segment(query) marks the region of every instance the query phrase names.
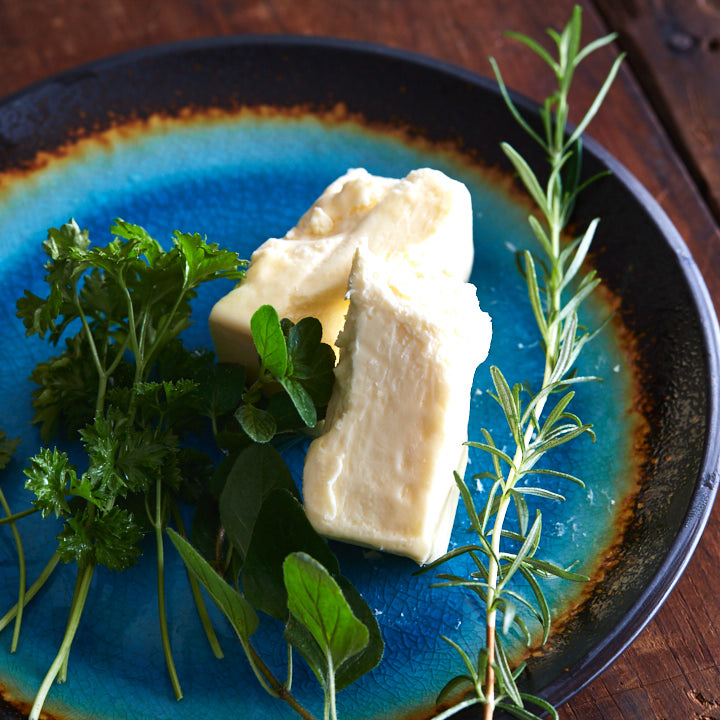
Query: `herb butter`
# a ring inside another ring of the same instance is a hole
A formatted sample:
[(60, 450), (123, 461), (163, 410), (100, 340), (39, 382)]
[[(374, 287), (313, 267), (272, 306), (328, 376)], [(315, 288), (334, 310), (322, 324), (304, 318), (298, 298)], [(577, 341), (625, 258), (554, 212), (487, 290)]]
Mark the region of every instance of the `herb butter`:
[(317, 317), (322, 322), (324, 342), (333, 345), (343, 324), (348, 305), (345, 295), (354, 252), (360, 241), (364, 239), (373, 253), (384, 260), (399, 256), (420, 275), (449, 275), (466, 281), (471, 271), (473, 256), (471, 201), (467, 187), (436, 170), (419, 168), (400, 180), (374, 176), (362, 169), (353, 169), (332, 183), (302, 217), (296, 226), (280, 239), (269, 239), (254, 252), (244, 281), (214, 306), (210, 316), (210, 329), (220, 361), (256, 366), (257, 358), (250, 331), (250, 318), (262, 304), (272, 304), (280, 316), (295, 321), (307, 316)]
[(407, 556), (422, 564), (441, 556), (447, 548), (459, 496), (452, 469), (463, 475), (467, 456), (465, 450), (471, 389), (475, 368), (487, 357), (491, 336), (491, 318), (480, 310), (474, 286), (446, 277), (419, 277), (407, 263), (375, 257), (365, 246), (356, 251), (349, 282), (349, 309), (344, 329), (338, 339), (340, 357), (323, 435), (311, 443), (304, 466), (303, 489), (305, 510), (310, 521), (321, 534)]

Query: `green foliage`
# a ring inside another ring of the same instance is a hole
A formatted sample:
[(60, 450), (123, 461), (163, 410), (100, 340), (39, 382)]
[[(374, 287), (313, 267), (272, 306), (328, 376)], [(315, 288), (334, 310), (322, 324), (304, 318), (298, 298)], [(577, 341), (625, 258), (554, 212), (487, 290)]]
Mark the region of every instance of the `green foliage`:
[[(336, 669), (340, 668), (346, 661), (362, 652), (367, 646), (370, 638), (368, 628), (356, 617), (337, 583), (323, 566), (306, 553), (296, 552), (287, 556), (283, 564), (283, 574), (287, 597), (287, 607), (293, 620), (309, 632), (310, 637), (293, 632), (294, 623), (286, 628), (286, 637), (310, 663), (327, 692), (334, 690)], [(314, 639), (315, 647), (310, 651), (310, 638)], [(320, 666), (317, 656), (322, 656), (324, 661)]]
[[(490, 368), (494, 388), (490, 394), (501, 407), (515, 451), (510, 456), (485, 428), (481, 439), (466, 443), (488, 454), (492, 469), (477, 476), (492, 482), (484, 507), (478, 510), (466, 485), (456, 473), (455, 478), (477, 541), (451, 551), (422, 571), (438, 567), (458, 555), (468, 554), (476, 569), (468, 578), (441, 572), (434, 587), (452, 587), (472, 591), (485, 606), (488, 646), (479, 653), (477, 667), (460, 647), (446, 638), (461, 656), (469, 673), (453, 679), (440, 695), (443, 700), (453, 693), (474, 694), (439, 716), (445, 718), (476, 701), (524, 720), (535, 720), (538, 716), (526, 708), (529, 702), (557, 719), (557, 713), (546, 701), (520, 692), (516, 681), (523, 667), (510, 671), (502, 637), (514, 628), (529, 646), (532, 635), (518, 611), (522, 608), (540, 624), (544, 644), (550, 632), (551, 615), (540, 581), (553, 577), (582, 582), (589, 578), (536, 556), (541, 540), (542, 520), (539, 510), (531, 524), (527, 496), (563, 501), (564, 496), (541, 486), (543, 476), (552, 476), (583, 485), (579, 479), (569, 473), (537, 466), (546, 453), (585, 434), (594, 440), (593, 430), (568, 409), (575, 393), (570, 386), (598, 378), (577, 376), (574, 367), (583, 348), (596, 333), (580, 330), (577, 312), (599, 283), (594, 271), (582, 271), (599, 219), (593, 220), (581, 236), (564, 244), (561, 237), (572, 213), (577, 195), (600, 175), (581, 183), (582, 133), (597, 112), (619, 68), (623, 56), (617, 58), (601, 88), (577, 127), (567, 136), (568, 96), (575, 69), (590, 53), (610, 43), (615, 36), (604, 37), (580, 49), (581, 11), (577, 5), (563, 32), (548, 31), (556, 47), (557, 58), (530, 37), (510, 34), (537, 54), (550, 67), (557, 80), (557, 89), (544, 103), (540, 112), (544, 132), (538, 133), (522, 116), (510, 97), (494, 60), (490, 60), (503, 96), (513, 117), (544, 150), (551, 170), (544, 185), (524, 158), (511, 146), (503, 142), (502, 148), (540, 212), (542, 221), (530, 215), (529, 222), (544, 252), (540, 258), (525, 250), (517, 255), (518, 267), (526, 281), (530, 303), (536, 320), (545, 358), (545, 370), (539, 389), (534, 392), (528, 382), (510, 385), (498, 367)], [(509, 506), (514, 505), (518, 527), (507, 529)], [(518, 590), (512, 579), (521, 576), (529, 592)]]
[[(52, 682), (66, 663), (94, 566), (101, 564), (118, 571), (131, 566), (141, 553), (140, 542), (147, 524), (144, 513), (152, 500), (156, 510), (149, 520), (159, 539), (175, 495), (199, 496), (198, 475), (210, 476), (206, 455), (180, 449), (180, 439), (193, 429), (187, 419), (204, 413), (216, 424), (218, 414), (233, 410), (224, 403), (234, 395), (226, 390), (237, 375), (214, 370), (205, 385), (179, 374), (150, 382), (159, 357), (178, 371), (181, 361), (196, 374), (209, 365), (208, 355), (183, 353), (177, 335), (190, 324), (191, 303), (200, 284), (219, 278), (238, 280), (244, 275), (237, 255), (208, 243), (199, 235), (174, 232), (171, 248), (167, 251), (141, 227), (118, 220), (111, 230), (117, 236), (105, 246), (91, 246), (88, 234), (72, 220), (58, 229), (50, 229), (43, 247), (48, 258), (45, 266), (49, 292), (44, 299), (27, 291), (16, 305), (28, 335), (36, 334), (56, 345), (69, 327), (78, 327), (76, 334), (67, 338), (64, 352), (36, 366), (31, 379), (40, 386), (33, 392), (36, 421), (46, 441), (62, 424), (71, 437), (79, 437), (86, 451), (88, 469), (80, 475), (61, 451), (42, 448), (31, 460), (25, 487), (35, 494), (34, 506), (45, 516), (53, 514), (62, 519), (56, 555), (65, 562), (76, 561), (83, 592), (75, 592), (64, 642), (39, 691), (30, 716), (37, 718)], [(161, 632), (168, 666), (177, 696), (180, 692), (170, 652), (164, 611), (162, 543), (158, 542), (158, 579)], [(173, 367), (167, 356), (172, 349), (179, 357)]]
[(219, 503), (221, 521), (230, 542), (243, 559), (247, 553), (254, 528), (263, 502), (274, 489), (285, 489), (299, 500), (299, 495), (292, 477), (283, 459), (272, 446), (253, 444), (239, 454), (228, 475)]
[(8, 439), (6, 431), (0, 429), (0, 470), (6, 467), (9, 463), (20, 442), (20, 439)]
[[(313, 428), (322, 417), (330, 396), (334, 379), (335, 354), (331, 347), (321, 341), (322, 331), (320, 322), (314, 318), (304, 318), (296, 324), (287, 319), (280, 321), (274, 308), (264, 304), (251, 317), (251, 330), (260, 361), (259, 379), (243, 394), (243, 403), (236, 413), (236, 417), (245, 432), (256, 442), (269, 442), (277, 433), (304, 428)], [(272, 398), (265, 409), (257, 404), (262, 398), (260, 391), (263, 387), (278, 382), (287, 394)]]
[(259, 511), (245, 559), (242, 575), (246, 596), (255, 607), (281, 620), (287, 620), (287, 600), (283, 578), (283, 562), (288, 555), (294, 552), (303, 552), (311, 556), (321, 563), (335, 576), (340, 574), (337, 560), (324, 539), (320, 537), (310, 524), (299, 502), (288, 490), (276, 489), (269, 492)]
[(238, 636), (243, 642), (247, 642), (258, 627), (259, 622), (258, 617), (250, 604), (215, 571), (193, 546), (172, 529), (167, 530), (171, 540), (181, 556), (187, 568), (205, 588), (217, 606), (227, 617)]

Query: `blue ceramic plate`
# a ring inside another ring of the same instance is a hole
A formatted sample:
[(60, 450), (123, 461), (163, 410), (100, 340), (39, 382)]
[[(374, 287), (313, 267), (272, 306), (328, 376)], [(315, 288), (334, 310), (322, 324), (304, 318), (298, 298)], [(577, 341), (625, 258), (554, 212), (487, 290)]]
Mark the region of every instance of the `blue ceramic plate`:
[[(52, 352), (47, 343), (27, 338), (13, 308), (25, 289), (43, 293), (42, 242), (47, 228), (74, 218), (102, 245), (115, 216), (135, 222), (165, 242), (174, 229), (200, 233), (246, 257), (268, 236), (283, 236), (329, 182), (352, 166), (399, 178), (415, 167), (433, 166), (466, 183), (473, 197), (476, 261), (472, 276), (482, 307), (493, 317), (494, 335), (490, 358), (475, 374), (469, 437), (488, 427), (496, 438), (504, 437), (502, 417), (488, 394), (490, 364), (500, 365), (510, 382), (541, 377), (543, 359), (522, 279), (515, 269), (514, 250), (535, 245), (526, 220), (529, 207), (508, 174), (497, 144), (503, 139), (540, 161), (510, 121), (496, 92), (482, 77), (405, 53), (341, 42), (267, 37), (205, 41), (128, 54), (58, 76), (4, 101), (0, 107), (0, 427), (24, 442), (0, 481), (14, 511), (28, 506), (21, 470), (41, 442), (32, 421), (30, 371)], [(588, 584), (546, 583), (557, 629), (543, 653), (529, 652), (528, 688), (558, 703), (568, 698), (616, 656), (651, 617), (683, 569), (705, 523), (718, 482), (710, 473), (717, 468), (717, 324), (701, 278), (666, 216), (630, 175), (601, 149), (588, 142), (586, 173), (609, 167), (614, 173), (585, 195), (575, 214), (579, 227), (596, 215), (603, 217), (592, 261), (605, 281), (605, 291), (590, 303), (582, 321), (596, 327), (612, 312), (615, 317), (583, 356), (581, 372), (605, 378), (579, 390), (574, 411), (597, 428), (597, 443), (581, 440), (557, 451), (553, 462), (583, 477), (587, 488), (557, 486), (568, 498), (563, 506), (541, 500), (544, 530), (541, 555), (566, 566), (574, 562), (593, 579)], [(220, 717), (277, 720), (293, 714), (260, 690), (227, 623), (213, 612), (225, 659), (214, 659), (198, 622), (181, 562), (169, 551), (167, 581), (172, 645), (185, 698), (177, 704), (167, 680), (158, 631), (153, 550), (149, 542), (145, 558), (124, 574), (97, 571), (70, 661), (67, 684), (54, 686), (45, 708), (53, 717), (101, 720), (201, 720)], [(479, 606), (463, 591), (431, 589), (432, 573), (417, 577), (412, 561), (334, 543), (344, 573), (357, 585), (376, 615), (386, 642), (385, 658), (377, 669), (338, 696), (341, 718), (357, 720), (431, 717), (437, 692), (463, 665), (440, 635), (479, 650), (485, 635)], [(18, 653), (9, 654), (11, 628), (0, 633), (0, 718), (26, 711), (59, 645), (74, 583), (73, 567), (62, 567), (27, 609)], [(34, 516), (20, 524), (32, 580), (52, 554), (57, 527)], [(4, 526), (0, 530), (0, 615), (15, 602), (17, 575), (12, 537)], [(219, 283), (204, 289), (194, 304), (195, 323), (183, 337), (189, 346), (210, 346), (206, 319), (211, 305), (230, 288)], [(281, 674), (286, 655), (279, 625), (265, 621), (255, 639), (262, 654)], [(293, 687), (302, 702), (321, 715), (321, 696), (310, 671), (300, 665)], [(471, 475), (486, 469), (486, 458), (472, 453), (467, 477), (479, 503), (486, 488)], [(460, 509), (451, 543), (465, 544), (470, 526)], [(295, 446), (286, 456), (299, 483), (305, 446)], [(452, 570), (462, 575), (469, 568), (459, 559)]]

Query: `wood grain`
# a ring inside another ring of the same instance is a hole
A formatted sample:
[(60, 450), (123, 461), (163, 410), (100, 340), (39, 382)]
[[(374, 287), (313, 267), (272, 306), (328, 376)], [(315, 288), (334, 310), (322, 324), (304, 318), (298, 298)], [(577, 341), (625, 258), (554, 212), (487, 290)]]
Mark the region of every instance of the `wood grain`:
[(720, 111), (720, 3), (702, 0), (595, 0), (595, 5), (608, 24), (619, 33), (619, 45), (627, 51), (645, 92), (714, 213), (716, 218), (720, 216)]
[[(489, 75), (488, 55), (495, 55), (510, 86), (538, 100), (552, 88), (552, 78), (537, 72), (537, 63), (524, 49), (503, 37), (503, 29), (514, 29), (539, 38), (545, 27), (562, 25), (570, 14), (572, 0), (537, 3), (524, 0), (363, 0), (242, 0), (74, 0), (0, 0), (0, 97), (58, 71), (108, 55), (143, 46), (196, 37), (245, 33), (295, 33), (333, 36), (375, 42), (419, 52)], [(602, 16), (585, 0), (585, 40), (608, 32), (608, 24), (617, 24), (630, 55), (590, 132), (638, 177), (669, 215), (688, 244), (706, 280), (716, 306), (720, 308), (720, 231), (693, 177), (705, 178), (710, 203), (720, 190), (716, 174), (719, 107), (717, 71), (697, 57), (719, 58), (707, 24), (682, 26), (692, 35), (700, 38), (697, 51), (681, 57), (680, 63), (665, 65), (666, 35), (645, 37), (658, 32), (667, 7), (685, 22), (685, 4), (713, 19), (720, 8), (719, 0), (623, 1), (598, 0)], [(689, 568), (663, 608), (627, 652), (615, 664), (563, 708), (561, 715), (566, 720), (605, 720), (657, 718), (672, 720), (720, 718), (720, 633), (716, 624), (720, 613), (720, 508), (716, 508)], [(590, 58), (579, 70), (574, 101), (583, 106), (592, 98), (618, 49), (615, 45)], [(683, 134), (666, 132), (680, 121), (652, 109), (668, 105), (696, 69), (703, 75), (693, 87), (691, 122)], [(684, 68), (682, 77), (668, 78), (678, 66)], [(623, 14), (626, 7), (647, 15)]]

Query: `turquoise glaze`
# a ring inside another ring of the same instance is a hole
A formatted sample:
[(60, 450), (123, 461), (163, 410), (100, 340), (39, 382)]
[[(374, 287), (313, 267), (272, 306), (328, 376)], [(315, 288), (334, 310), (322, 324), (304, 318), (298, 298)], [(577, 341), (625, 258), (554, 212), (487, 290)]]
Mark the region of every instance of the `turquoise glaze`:
[[(349, 123), (326, 123), (313, 118), (273, 119), (243, 116), (182, 123), (162, 123), (104, 144), (91, 144), (81, 153), (6, 184), (0, 193), (0, 427), (24, 440), (17, 457), (1, 478), (13, 510), (26, 508), (30, 496), (22, 488), (22, 466), (39, 445), (39, 433), (28, 425), (31, 417), (29, 372), (50, 350), (45, 342), (25, 338), (22, 324), (14, 315), (15, 302), (25, 288), (44, 294), (41, 242), (47, 229), (74, 216), (97, 243), (107, 243), (110, 221), (119, 216), (145, 226), (158, 239), (168, 239), (172, 230), (197, 231), (247, 257), (268, 236), (283, 236), (326, 185), (349, 168), (361, 166), (376, 174), (401, 177), (414, 167), (433, 166), (466, 183), (473, 196), (476, 256), (473, 275), (481, 305), (493, 317), (494, 335), (490, 357), (475, 375), (469, 437), (480, 438), (480, 427), (489, 427), (500, 446), (510, 443), (499, 410), (488, 394), (490, 364), (498, 364), (510, 382), (542, 377), (542, 354), (523, 283), (514, 266), (513, 250), (534, 245), (524, 208), (459, 156), (423, 147)], [(294, 716), (288, 707), (261, 692), (227, 623), (213, 611), (226, 659), (215, 660), (201, 631), (180, 562), (168, 545), (167, 577), (171, 639), (185, 698), (177, 704), (167, 679), (157, 626), (154, 553), (150, 542), (145, 560), (120, 576), (98, 569), (70, 660), (67, 684), (53, 687), (46, 708), (61, 716), (99, 720), (202, 720), (242, 717), (246, 720), (277, 720)], [(412, 561), (335, 543), (343, 571), (353, 580), (377, 615), (386, 643), (385, 659), (375, 671), (338, 696), (341, 717), (347, 720), (397, 718), (431, 704), (446, 680), (464, 669), (454, 651), (438, 637), (443, 633), (473, 652), (483, 644), (483, 627), (476, 602), (462, 591), (430, 589), (432, 573), (415, 578)], [(567, 496), (565, 506), (542, 501), (544, 536), (539, 556), (590, 570), (616, 535), (617, 511), (633, 480), (631, 376), (612, 325), (583, 355), (581, 373), (603, 375), (605, 383), (580, 387), (574, 411), (597, 427), (598, 443), (583, 439), (555, 452), (554, 465), (571, 469), (586, 480), (587, 489), (556, 483)], [(74, 583), (74, 568), (64, 566), (27, 609), (18, 653), (9, 655), (11, 627), (0, 634), (0, 678), (13, 696), (31, 699), (59, 646)], [(20, 523), (29, 562), (28, 576), (31, 582), (54, 551), (54, 523), (31, 517)], [(0, 528), (0, 615), (16, 601), (15, 547), (7, 527)], [(209, 345), (206, 317), (214, 301), (231, 288), (220, 283), (203, 290), (195, 305), (196, 324), (184, 335), (188, 345)], [(268, 619), (254, 638), (257, 645), (282, 677), (285, 652), (280, 626)], [(293, 689), (301, 701), (321, 715), (321, 693), (309, 671), (298, 661)], [(557, 581), (544, 584), (556, 612), (561, 612), (579, 591), (578, 585)], [(488, 457), (472, 451), (467, 480), (481, 504), (484, 486), (470, 475), (488, 469)], [(468, 522), (460, 507), (451, 544), (469, 541)], [(608, 310), (596, 300), (582, 320), (597, 327)], [(287, 454), (299, 481), (304, 447)], [(459, 559), (451, 569), (461, 575), (468, 567)]]

